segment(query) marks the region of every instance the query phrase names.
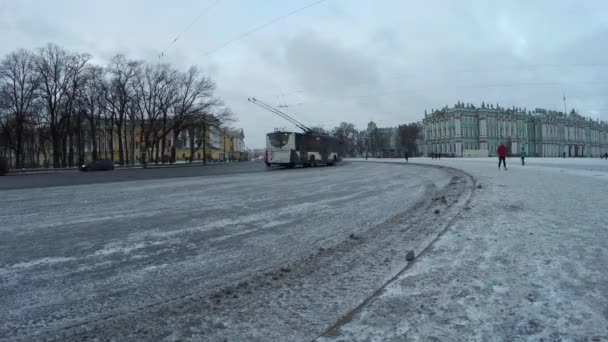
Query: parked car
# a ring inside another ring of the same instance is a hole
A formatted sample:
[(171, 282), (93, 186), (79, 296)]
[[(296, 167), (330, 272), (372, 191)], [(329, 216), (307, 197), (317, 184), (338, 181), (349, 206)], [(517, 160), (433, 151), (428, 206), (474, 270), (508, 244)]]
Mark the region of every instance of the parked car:
[(113, 161), (109, 160), (95, 160), (89, 162), (85, 164), (80, 167), (80, 170), (85, 172), (88, 171), (107, 171), (114, 170), (114, 165)]

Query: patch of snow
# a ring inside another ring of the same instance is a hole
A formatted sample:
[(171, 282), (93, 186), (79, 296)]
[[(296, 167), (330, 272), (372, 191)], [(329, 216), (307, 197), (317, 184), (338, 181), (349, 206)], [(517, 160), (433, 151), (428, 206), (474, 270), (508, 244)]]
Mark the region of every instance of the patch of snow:
[[(508, 171), (498, 170), (495, 158), (433, 160), (425, 158), (412, 158), (409, 162), (453, 167), (471, 173), (482, 186), (475, 193), (469, 210), (462, 211), (461, 217), (432, 247), (429, 253), (420, 258), (399, 278), (387, 286), (382, 294), (356, 314), (353, 320), (341, 327), (337, 335), (321, 337), (319, 341), (451, 340), (608, 340), (608, 273), (604, 272), (608, 261), (608, 206), (607, 185), (608, 161), (596, 159), (555, 159), (526, 158), (526, 165), (522, 166), (517, 158), (507, 159)], [(403, 161), (379, 160), (394, 163)]]
[(71, 257), (47, 257), (45, 258), (37, 259), (25, 262), (22, 262), (11, 265), (6, 265), (8, 266), (4, 268), (18, 269), (23, 268), (28, 268), (42, 266), (50, 265), (52, 264), (63, 263), (75, 260), (75, 258)]

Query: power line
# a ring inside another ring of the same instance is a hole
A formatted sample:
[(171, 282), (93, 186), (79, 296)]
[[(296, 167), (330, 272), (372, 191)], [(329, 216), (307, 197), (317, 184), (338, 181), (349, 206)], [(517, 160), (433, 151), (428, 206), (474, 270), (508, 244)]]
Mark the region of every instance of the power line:
[(307, 5), (285, 14), (275, 18), (249, 30), (244, 32), (236, 37), (229, 40), (204, 53), (203, 56), (207, 56), (216, 52), (228, 46), (249, 36), (256, 32), (261, 30), (278, 22), (307, 9), (318, 5), (329, 0), (318, 0)]
[(220, 0), (216, 0), (208, 6), (204, 8), (196, 18), (189, 24), (169, 43), (167, 45), (164, 50), (163, 50), (159, 56), (159, 58), (165, 57), (164, 56), (165, 52), (169, 49), (169, 47), (175, 43), (187, 32), (210, 10), (218, 4), (219, 4)]
[(399, 89), (380, 89), (376, 92), (368, 94), (358, 94), (338, 96), (334, 97), (330, 96), (322, 96), (320, 100), (312, 100), (300, 102), (299, 105), (305, 105), (309, 103), (317, 104), (350, 99), (359, 99), (380, 97), (396, 95), (411, 95), (418, 94), (421, 92), (425, 92), (449, 89), (473, 89), (488, 88), (486, 89), (499, 88), (526, 87), (543, 87), (570, 86), (597, 85), (608, 85), (608, 81), (569, 82), (564, 82), (546, 81), (544, 82), (522, 82), (500, 83), (474, 84), (450, 84), (442, 86), (434, 86), (421, 88)]
[[(524, 82), (508, 84), (490, 84), (450, 85), (426, 88), (408, 89), (410, 92), (429, 90), (436, 90), (448, 88), (493, 88), (515, 86), (547, 86), (570, 85), (580, 85), (584, 84), (591, 85), (601, 85), (606, 84), (606, 81), (573, 82), (563, 81), (558, 82), (554, 81), (548, 82), (532, 82)], [(510, 70), (524, 69), (559, 68), (563, 69), (570, 68), (608, 68), (608, 64), (602, 64), (598, 63), (590, 64), (577, 64), (540, 64), (516, 65), (492, 67), (485, 68), (503, 72)], [(433, 70), (425, 70), (424, 74), (430, 73), (448, 75), (463, 73), (471, 73), (478, 72), (485, 67), (480, 67), (476, 69)], [(409, 72), (408, 73), (381, 78), (385, 81), (403, 80), (420, 74)], [(291, 91), (278, 93), (269, 93), (264, 95), (270, 97), (283, 96), (283, 97), (292, 95), (305, 93), (304, 89), (303, 90)], [(359, 87), (372, 84), (373, 82), (362, 81), (350, 83), (349, 86), (355, 87)], [(354, 97), (367, 97), (375, 95), (359, 95)]]

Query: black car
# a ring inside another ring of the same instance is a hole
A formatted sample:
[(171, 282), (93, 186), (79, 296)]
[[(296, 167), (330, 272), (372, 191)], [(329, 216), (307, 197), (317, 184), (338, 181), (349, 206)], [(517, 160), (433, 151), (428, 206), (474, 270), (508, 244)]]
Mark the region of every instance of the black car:
[(81, 166), (80, 169), (82, 171), (109, 171), (114, 170), (114, 165), (113, 161), (109, 160), (95, 160), (87, 163)]

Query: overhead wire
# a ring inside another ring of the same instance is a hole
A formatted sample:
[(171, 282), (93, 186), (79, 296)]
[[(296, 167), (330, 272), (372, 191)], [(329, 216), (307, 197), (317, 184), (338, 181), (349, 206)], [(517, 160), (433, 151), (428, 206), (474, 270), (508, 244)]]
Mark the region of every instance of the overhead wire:
[(285, 119), (293, 124), (297, 127), (301, 129), (305, 132), (309, 132), (312, 130), (294, 118), (279, 110), (259, 100), (258, 100), (254, 97), (251, 98), (248, 98), (248, 101), (261, 107)]
[(188, 24), (182, 31), (171, 40), (159, 55), (159, 59), (162, 58), (172, 45), (174, 44), (186, 33), (206, 14), (214, 7), (219, 4), (221, 0), (216, 0), (210, 4), (203, 9), (195, 19)]
[(312, 103), (316, 104), (337, 101), (360, 99), (398, 95), (412, 95), (424, 92), (446, 89), (467, 89), (490, 88), (534, 87), (546, 87), (582, 85), (608, 85), (608, 81), (569, 82), (564, 82), (549, 81), (545, 82), (521, 82), (499, 83), (477, 84), (450, 84), (443, 86), (426, 87), (422, 88), (398, 89), (380, 89), (380, 91), (368, 94), (360, 94), (350, 95), (321, 97), (321, 100), (307, 101), (300, 102), (298, 105), (305, 105), (308, 103)]
[(218, 51), (259, 31), (263, 29), (298, 13), (310, 8), (330, 0), (318, 0), (285, 14), (281, 15), (266, 22), (262, 24), (252, 28), (225, 42), (205, 52), (202, 56), (207, 56), (212, 54)]

